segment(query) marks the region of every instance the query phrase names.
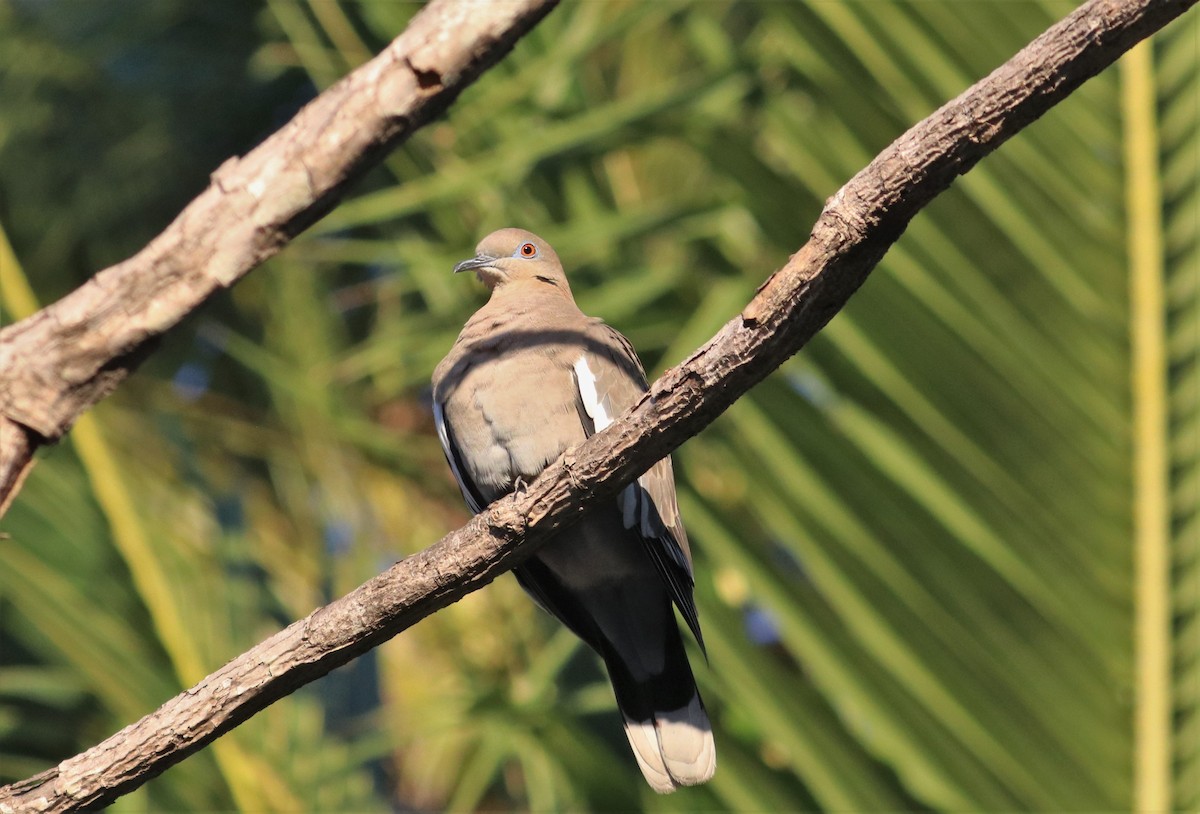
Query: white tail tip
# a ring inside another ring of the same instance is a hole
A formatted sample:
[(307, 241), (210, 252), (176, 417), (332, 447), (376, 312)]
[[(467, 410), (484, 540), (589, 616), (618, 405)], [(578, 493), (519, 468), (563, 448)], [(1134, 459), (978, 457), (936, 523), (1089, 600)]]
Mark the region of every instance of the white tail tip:
[(654, 720), (636, 721), (624, 717), (625, 730), (637, 761), (648, 783), (657, 793), (669, 793), (681, 786), (701, 784), (710, 779), (715, 771), (715, 746), (710, 723), (697, 693), (687, 706), (668, 712), (658, 712)]

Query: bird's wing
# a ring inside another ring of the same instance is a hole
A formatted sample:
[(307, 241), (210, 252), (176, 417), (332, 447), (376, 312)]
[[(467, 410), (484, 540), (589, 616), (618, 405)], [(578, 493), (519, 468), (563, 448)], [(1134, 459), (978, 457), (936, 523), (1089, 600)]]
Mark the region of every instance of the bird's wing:
[[(693, 597), (694, 581), (688, 542), (678, 509), (670, 457), (658, 462), (617, 495), (624, 527), (636, 531), (675, 603), (703, 650), (704, 645)], [(645, 375), (637, 356), (627, 339), (609, 326), (597, 321), (590, 333), (596, 341), (589, 343), (574, 364), (573, 373), (578, 392), (580, 412), (588, 436), (605, 428), (647, 390)]]
[(449, 465), (468, 506), (474, 514), (480, 513), (487, 504), (483, 499), (478, 488), (469, 477), (460, 452), (455, 443), (452, 430), (445, 418), (444, 408), (435, 394), (433, 405), (434, 418), (438, 436)]

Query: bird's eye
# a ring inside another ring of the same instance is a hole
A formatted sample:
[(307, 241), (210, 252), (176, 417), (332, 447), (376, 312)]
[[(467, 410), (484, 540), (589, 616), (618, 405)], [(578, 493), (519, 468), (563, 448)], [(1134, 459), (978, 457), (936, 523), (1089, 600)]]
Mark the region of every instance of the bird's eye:
[(522, 244), (519, 250), (520, 255), (524, 258), (534, 258), (537, 254), (537, 248), (533, 243), (527, 242)]

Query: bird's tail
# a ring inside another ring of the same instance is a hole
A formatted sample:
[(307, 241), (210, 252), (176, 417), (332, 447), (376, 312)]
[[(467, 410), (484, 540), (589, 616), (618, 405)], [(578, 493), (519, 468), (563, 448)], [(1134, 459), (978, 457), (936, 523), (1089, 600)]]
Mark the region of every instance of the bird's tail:
[(639, 766), (649, 785), (660, 793), (669, 793), (681, 786), (697, 785), (710, 779), (715, 771), (715, 747), (711, 725), (696, 685), (681, 638), (672, 616), (664, 640), (658, 640), (656, 665), (651, 667), (645, 658), (634, 658), (635, 651), (626, 650), (623, 658), (611, 649), (604, 655), (627, 736)]
[(710, 723), (698, 692), (695, 692), (687, 705), (673, 710), (655, 711), (649, 720), (636, 720), (622, 710), (625, 731), (641, 770), (648, 783), (658, 793), (669, 793), (682, 786), (704, 783), (711, 778), (715, 770), (715, 746)]

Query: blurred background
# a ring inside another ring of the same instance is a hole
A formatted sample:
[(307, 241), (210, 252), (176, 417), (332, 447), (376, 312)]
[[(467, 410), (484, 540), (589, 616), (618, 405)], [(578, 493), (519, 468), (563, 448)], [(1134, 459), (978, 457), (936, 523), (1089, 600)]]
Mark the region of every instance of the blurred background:
[[(697, 672), (718, 733), (719, 770), (711, 784), (660, 799), (639, 778), (598, 661), (526, 599), (508, 576), (278, 704), (116, 804), (113, 811), (716, 810), (1128, 810), (1133, 794), (1135, 692), (1168, 697), (1172, 808), (1200, 806), (1197, 352), (1200, 285), (1200, 20), (1194, 11), (1154, 40), (1152, 59), (1105, 72), (983, 162), (918, 217), (849, 306), (809, 346), (676, 455), (681, 504), (697, 556), (697, 596), (712, 663)], [(33, 774), (111, 734), (276, 630), (467, 520), (431, 425), (428, 377), (485, 291), (449, 270), (492, 228), (519, 224), (547, 237), (565, 261), (580, 305), (630, 336), (653, 376), (710, 337), (804, 241), (825, 199), (890, 141), (1071, 10), (1072, 2), (603, 2), (560, 7), (439, 119), (394, 153), (326, 219), (173, 331), (138, 373), (42, 457), (0, 529), (0, 784)], [(0, 0), (0, 228), (0, 312), (6, 325), (136, 251), (167, 224), (228, 155), (245, 153), (311, 98), (394, 38), (419, 6), (396, 0)], [(1142, 671), (1134, 652), (1136, 547), (1134, 467), (1166, 450), (1169, 490), (1141, 496), (1169, 516), (1173, 570), (1155, 589), (1171, 597), (1170, 674)], [(1132, 268), (1166, 284), (1166, 349), (1134, 363), (1129, 341)], [(1148, 451), (1131, 431), (1135, 404), (1169, 409), (1170, 424)], [(1134, 391), (1136, 365), (1147, 365), (1166, 389)]]

